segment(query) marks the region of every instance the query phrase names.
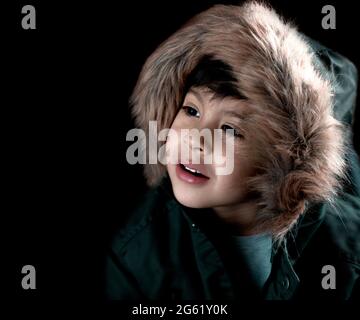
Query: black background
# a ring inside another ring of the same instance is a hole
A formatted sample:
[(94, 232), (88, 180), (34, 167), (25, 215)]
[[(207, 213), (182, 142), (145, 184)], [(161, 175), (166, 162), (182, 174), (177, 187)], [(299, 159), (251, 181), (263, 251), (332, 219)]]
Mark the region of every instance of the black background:
[[(24, 2), (9, 1), (1, 4), (2, 62), (2, 94), (1, 119), (3, 152), (2, 156), (3, 198), (1, 231), (4, 256), (1, 260), (2, 282), (0, 289), (6, 297), (39, 298), (102, 298), (102, 263), (110, 236), (145, 189), (140, 167), (127, 165), (125, 157), (126, 147), (131, 144), (125, 141), (126, 131), (133, 127), (128, 108), (128, 100), (143, 63), (156, 47), (192, 16), (216, 3), (235, 4), (239, 1), (169, 1), (165, 4), (158, 1), (97, 1), (30, 1)], [(358, 10), (348, 1), (269, 1), (279, 12), (296, 23), (300, 30), (349, 58), (360, 68), (360, 50), (356, 43), (359, 31)], [(21, 7), (27, 4), (35, 5), (37, 15), (37, 30), (23, 30), (21, 26)], [(24, 291), (21, 286), (21, 267), (27, 264), (34, 265), (37, 272), (37, 289)], [(327, 3), (336, 7), (337, 30), (323, 30), (321, 26), (321, 9)], [(360, 126), (359, 107), (356, 114), (355, 129)], [(354, 137), (356, 149), (359, 153), (359, 132)]]

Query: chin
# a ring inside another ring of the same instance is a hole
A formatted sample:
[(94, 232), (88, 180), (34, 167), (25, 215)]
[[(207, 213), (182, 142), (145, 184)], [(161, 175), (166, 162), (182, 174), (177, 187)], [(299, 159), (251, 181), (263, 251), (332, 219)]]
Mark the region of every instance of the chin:
[(192, 208), (199, 208), (197, 209), (204, 208), (209, 208), (210, 204), (208, 200), (209, 197), (200, 195), (193, 191), (190, 192), (190, 190), (185, 190), (181, 188), (173, 188), (175, 197), (176, 198), (178, 202), (187, 207)]

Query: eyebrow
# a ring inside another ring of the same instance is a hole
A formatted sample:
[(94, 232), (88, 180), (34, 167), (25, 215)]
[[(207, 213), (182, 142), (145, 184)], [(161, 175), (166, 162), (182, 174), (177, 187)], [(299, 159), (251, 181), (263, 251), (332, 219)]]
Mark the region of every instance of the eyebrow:
[(203, 104), (203, 100), (201, 94), (198, 90), (194, 88), (190, 88), (188, 92), (191, 93)]
[[(202, 100), (201, 90), (196, 88), (197, 87), (191, 87), (188, 91), (188, 93), (192, 93), (203, 105), (203, 98)], [(226, 96), (222, 96), (220, 93), (220, 95), (215, 92), (213, 92), (210, 90), (208, 91), (213, 93), (213, 98), (212, 96), (211, 100), (218, 98), (226, 98)], [(241, 100), (248, 100), (245, 96), (239, 93), (237, 96), (230, 96), (228, 97), (235, 98)]]
[(239, 118), (242, 120), (246, 120), (247, 118), (247, 116), (241, 113), (235, 111), (229, 110), (223, 112), (225, 113), (223, 114)]

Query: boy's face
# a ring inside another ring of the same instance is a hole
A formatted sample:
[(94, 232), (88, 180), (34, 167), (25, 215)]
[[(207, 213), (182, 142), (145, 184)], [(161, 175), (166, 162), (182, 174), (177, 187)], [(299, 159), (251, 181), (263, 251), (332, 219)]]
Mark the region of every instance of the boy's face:
[[(179, 159), (178, 164), (167, 164), (167, 168), (175, 196), (179, 202), (188, 207), (197, 208), (218, 208), (235, 206), (248, 201), (248, 192), (245, 182), (246, 178), (255, 175), (254, 158), (251, 152), (252, 143), (246, 131), (244, 124), (246, 117), (253, 111), (247, 101), (228, 97), (221, 99), (212, 99), (214, 93), (198, 88), (191, 88), (186, 95), (182, 106), (170, 128), (180, 135), (181, 129), (210, 129), (212, 133), (216, 129), (222, 129), (224, 138), (222, 141), (223, 145), (221, 154), (215, 155), (226, 161), (230, 155), (225, 153), (226, 148), (225, 144), (230, 135), (233, 142), (233, 150), (234, 168), (231, 174), (221, 175), (216, 174), (218, 164), (204, 164), (204, 160), (198, 165), (193, 164), (192, 159), (184, 160)], [(183, 146), (179, 145), (184, 142), (190, 150), (195, 147), (191, 144), (192, 139), (173, 139), (169, 137), (166, 148), (179, 150)], [(200, 160), (205, 152), (205, 143), (203, 139), (196, 147), (200, 153)], [(219, 148), (212, 148), (206, 152), (219, 152)], [(226, 131), (228, 129), (234, 129), (234, 131)], [(198, 172), (193, 173), (194, 169)]]

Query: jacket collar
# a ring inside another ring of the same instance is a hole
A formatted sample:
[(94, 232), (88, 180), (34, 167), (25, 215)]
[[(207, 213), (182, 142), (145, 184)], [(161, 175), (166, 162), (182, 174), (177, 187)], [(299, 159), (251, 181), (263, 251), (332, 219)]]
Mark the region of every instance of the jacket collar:
[[(273, 264), (272, 271), (263, 291), (263, 297), (266, 299), (290, 299), (294, 294), (300, 282), (300, 280), (295, 270), (295, 265), (300, 256), (312, 237), (323, 221), (325, 216), (325, 205), (322, 203), (307, 207), (306, 213), (302, 215), (289, 233), (279, 247), (273, 246)], [(220, 256), (216, 248), (216, 243), (221, 242), (221, 235), (226, 234), (226, 228), (219, 219), (210, 209), (193, 209), (185, 207), (178, 202), (173, 194), (170, 180), (167, 176), (162, 182), (161, 187), (164, 191), (173, 201), (173, 205), (177, 206), (184, 216), (192, 230), (194, 247), (197, 251), (195, 252), (200, 269), (204, 272), (202, 276), (207, 278), (214, 274), (220, 269), (222, 264)], [(231, 289), (230, 280), (226, 278), (220, 280), (229, 291)], [(203, 218), (205, 214), (206, 219)]]

